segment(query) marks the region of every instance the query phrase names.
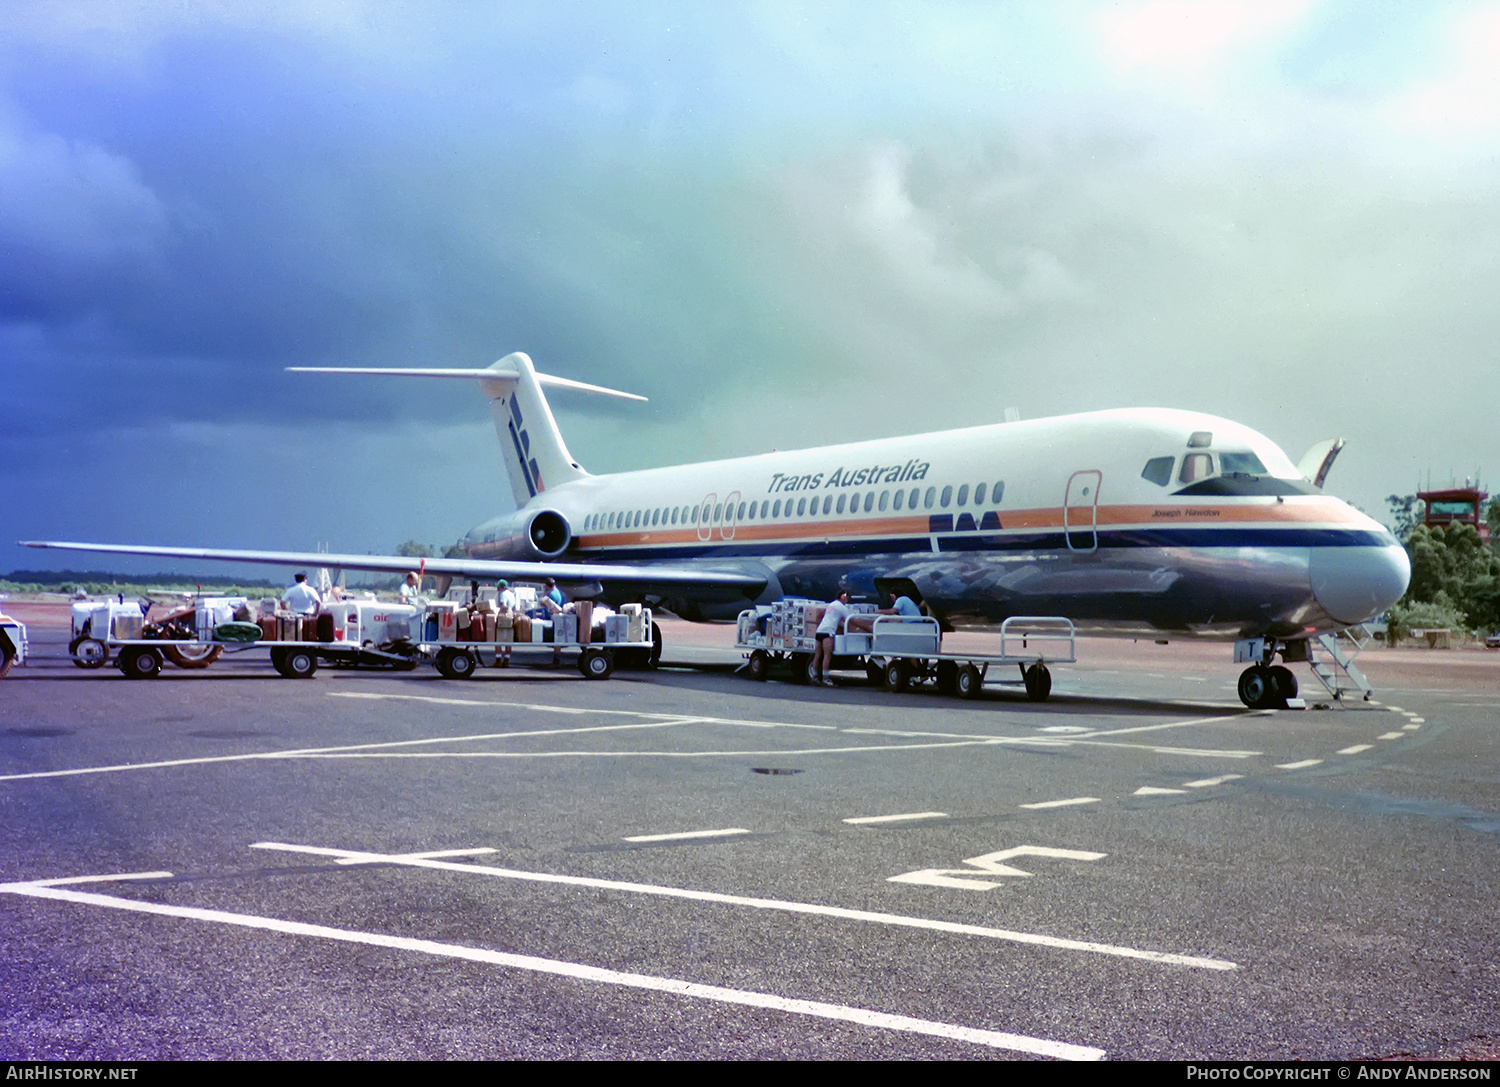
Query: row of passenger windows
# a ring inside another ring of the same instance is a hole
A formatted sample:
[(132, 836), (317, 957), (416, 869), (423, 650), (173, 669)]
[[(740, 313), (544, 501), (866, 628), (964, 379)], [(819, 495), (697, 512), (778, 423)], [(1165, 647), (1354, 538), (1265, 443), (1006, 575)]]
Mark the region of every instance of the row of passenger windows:
[(953, 506), (999, 505), (1003, 497), (1004, 481), (974, 485), (946, 486), (887, 491), (807, 497), (741, 502), (726, 509), (726, 504), (673, 507), (592, 514), (585, 520), (584, 531), (590, 531), (680, 525), (719, 524), (728, 521), (740, 523), (823, 515), (885, 511), (949, 509)]

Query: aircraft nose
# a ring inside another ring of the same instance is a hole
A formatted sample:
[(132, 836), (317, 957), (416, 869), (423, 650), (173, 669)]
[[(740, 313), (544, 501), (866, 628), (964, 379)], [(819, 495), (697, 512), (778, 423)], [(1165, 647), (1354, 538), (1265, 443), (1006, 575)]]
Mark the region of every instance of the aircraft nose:
[(1309, 572), (1312, 591), (1322, 609), (1338, 621), (1352, 625), (1378, 616), (1404, 596), (1410, 577), (1410, 561), (1405, 549), (1393, 543), (1385, 546), (1312, 548), (1310, 553)]

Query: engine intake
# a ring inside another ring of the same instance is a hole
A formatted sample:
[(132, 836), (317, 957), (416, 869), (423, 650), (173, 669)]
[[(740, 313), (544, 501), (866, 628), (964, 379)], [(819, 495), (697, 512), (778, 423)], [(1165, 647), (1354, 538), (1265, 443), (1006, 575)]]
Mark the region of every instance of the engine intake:
[(565, 553), (572, 541), (572, 532), (567, 520), (560, 512), (549, 509), (523, 510), (507, 518), (499, 518), (484, 525), (471, 534), (467, 547), (468, 553), (475, 558), (522, 561), (547, 561), (557, 559)]

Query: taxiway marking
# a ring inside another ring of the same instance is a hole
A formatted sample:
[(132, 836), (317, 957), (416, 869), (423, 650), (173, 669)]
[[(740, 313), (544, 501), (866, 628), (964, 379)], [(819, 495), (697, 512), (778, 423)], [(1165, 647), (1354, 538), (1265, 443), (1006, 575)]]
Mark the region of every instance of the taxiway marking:
[(272, 842), (257, 842), (253, 848), (336, 858), (342, 863), (396, 864), (533, 882), (611, 890), (888, 925), (977, 936), (1056, 949), (1080, 951), (1202, 969), (1231, 970), (1239, 968), (1235, 962), (1207, 957), (1153, 951), (933, 919), (773, 899), (758, 898), (658, 885), (516, 870), (438, 860), (413, 859), (408, 856)]
[(916, 813), (844, 818), (843, 822), (857, 825), (887, 823), (902, 821), (942, 818), (948, 818), (947, 813), (939, 812), (921, 812)]
[(1324, 761), (1321, 759), (1310, 758), (1299, 761), (1282, 764), (1277, 764), (1277, 768), (1281, 769), (1292, 770), (1310, 767), (1321, 764)]
[(1353, 745), (1339, 750), (1335, 753), (1342, 755), (1354, 755), (1371, 749), (1373, 745), (1367, 744)]
[(1023, 809), (1038, 810), (1096, 803), (1100, 802), (1100, 798), (1094, 797), (1076, 797), (1065, 799), (1031, 803), (1018, 805)]
[(1184, 788), (1200, 788), (1216, 786), (1227, 782), (1242, 779), (1243, 775), (1237, 774), (1226, 774), (1218, 776), (1184, 783)]
[(750, 830), (742, 828), (724, 828), (726, 829), (691, 831), (649, 835), (629, 836), (622, 840), (635, 843), (655, 842), (735, 836), (749, 834)]
[(264, 931), (427, 954), (600, 983), (857, 1024), (870, 1027), (908, 1032), (1041, 1056), (1075, 1060), (1100, 1060), (1106, 1052), (1097, 1048), (1003, 1032), (980, 1029), (861, 1008), (615, 970), (562, 961), (415, 938), (360, 931), (221, 910), (152, 903), (34, 883), (0, 884), (0, 892), (139, 913), (223, 924)]

